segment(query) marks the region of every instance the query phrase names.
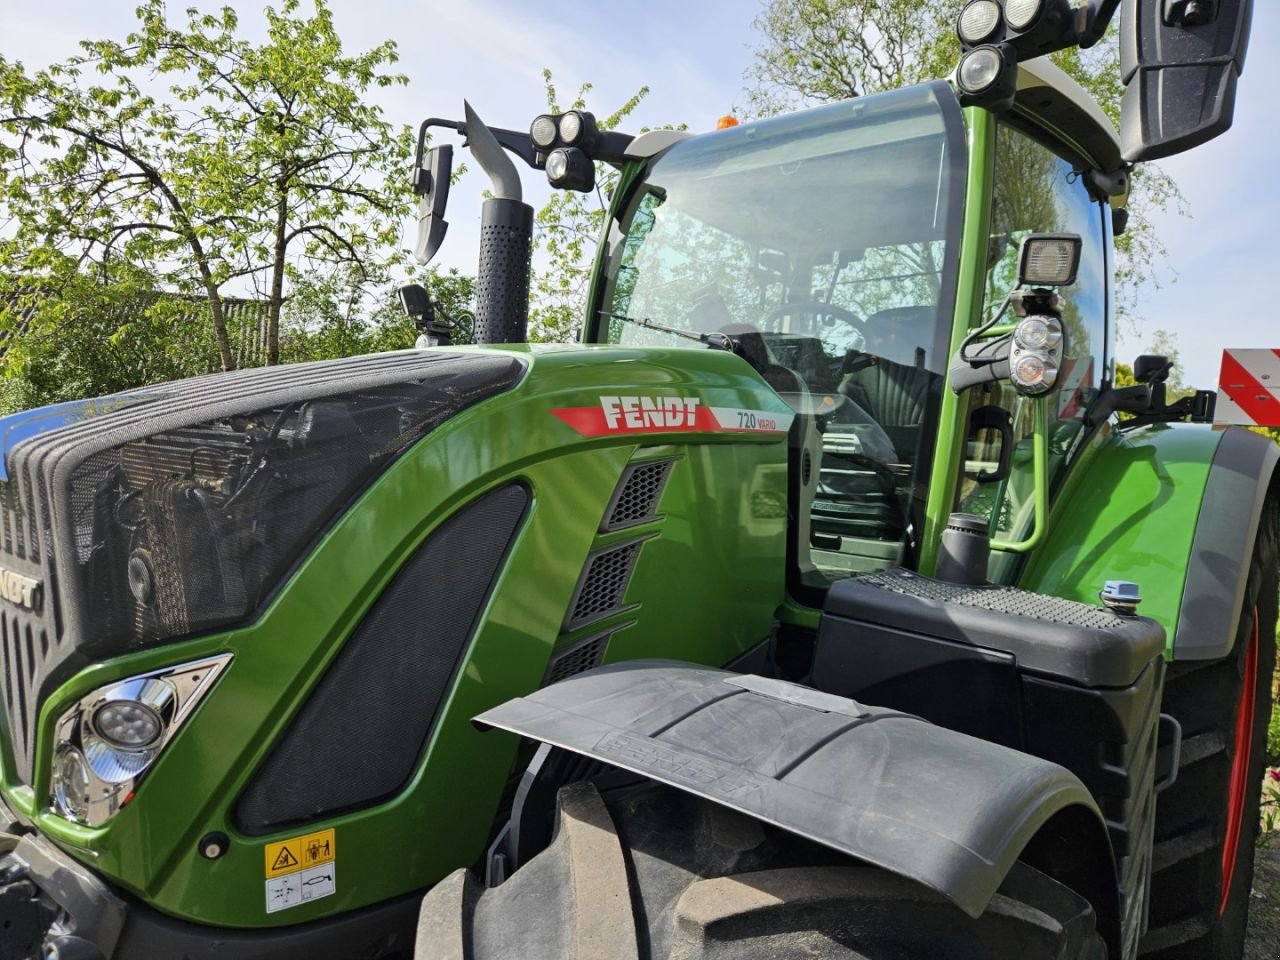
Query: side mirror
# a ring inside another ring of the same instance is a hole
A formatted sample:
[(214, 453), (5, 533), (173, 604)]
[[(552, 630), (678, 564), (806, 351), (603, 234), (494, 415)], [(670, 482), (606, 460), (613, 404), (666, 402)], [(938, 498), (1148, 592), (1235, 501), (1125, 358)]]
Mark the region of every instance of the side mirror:
[(1121, 73), (1126, 86), (1121, 112), (1121, 143), (1124, 160), (1134, 162), (1157, 159), (1180, 153), (1220, 135), (1231, 127), (1237, 82), (1243, 68), (1248, 43), (1253, 0), (1124, 0), (1121, 15)]
[(418, 162), (413, 173), (413, 185), (415, 193), (419, 196), (419, 224), (418, 237), (415, 247), (415, 257), (419, 263), (424, 265), (430, 262), (444, 240), (448, 225), (443, 218), (447, 204), (452, 170), (452, 146), (447, 144), (432, 148), (427, 154), (424, 162)]

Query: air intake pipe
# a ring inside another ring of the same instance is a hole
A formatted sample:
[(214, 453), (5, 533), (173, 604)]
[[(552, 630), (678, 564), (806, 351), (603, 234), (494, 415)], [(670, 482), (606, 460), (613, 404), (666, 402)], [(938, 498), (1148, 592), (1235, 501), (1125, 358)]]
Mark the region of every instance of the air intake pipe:
[(951, 513), (943, 533), (941, 547), (935, 574), (937, 579), (955, 584), (976, 586), (985, 584), (987, 580), (990, 543), (987, 520), (977, 515), (962, 513)]
[(521, 183), (514, 164), (491, 132), (468, 103), (464, 103), (466, 135), (471, 152), (493, 182), (493, 197), (485, 201), (482, 207), (480, 253), (476, 285), (474, 340), (477, 344), (527, 342), (530, 274), (534, 208), (522, 201)]

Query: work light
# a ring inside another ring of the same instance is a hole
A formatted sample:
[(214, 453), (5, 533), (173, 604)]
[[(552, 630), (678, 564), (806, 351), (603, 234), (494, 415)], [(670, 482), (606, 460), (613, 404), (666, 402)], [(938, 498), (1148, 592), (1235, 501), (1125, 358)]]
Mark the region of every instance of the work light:
[(561, 141), (567, 145), (574, 145), (582, 135), (584, 128), (583, 116), (577, 111), (571, 111), (561, 116), (558, 126)]
[(1082, 238), (1074, 234), (1034, 234), (1023, 239), (1019, 254), (1019, 280), (1022, 285), (1035, 287), (1064, 286), (1073, 284), (1076, 279), (1082, 247)]
[(994, 110), (1003, 110), (1012, 105), (1016, 93), (1017, 67), (1016, 59), (1005, 45), (983, 44), (966, 51), (961, 58), (955, 77), (962, 105), (978, 105)]
[(1015, 31), (1022, 32), (1033, 26), (1044, 10), (1044, 0), (1005, 0), (1004, 14), (1010, 28)]
[(985, 43), (997, 33), (1001, 24), (1001, 9), (996, 0), (973, 0), (964, 7), (957, 20), (957, 33), (964, 44), (974, 46)]
[(595, 177), (594, 164), (581, 149), (574, 147), (561, 147), (551, 152), (546, 159), (545, 169), (551, 186), (558, 189), (570, 189), (582, 192), (589, 192), (594, 187)]
[(556, 119), (549, 115), (539, 115), (533, 122), (530, 129), (530, 137), (536, 147), (542, 150), (548, 149), (555, 143), (558, 133)]

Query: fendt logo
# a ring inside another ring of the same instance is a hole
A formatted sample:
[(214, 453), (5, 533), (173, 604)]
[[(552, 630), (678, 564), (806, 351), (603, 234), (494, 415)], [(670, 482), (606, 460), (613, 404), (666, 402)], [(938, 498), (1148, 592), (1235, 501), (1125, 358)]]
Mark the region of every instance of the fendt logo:
[(745, 408), (706, 406), (699, 398), (683, 396), (629, 396), (601, 395), (596, 406), (554, 408), (549, 412), (583, 436), (593, 437), (620, 434), (715, 432), (749, 433), (777, 435), (788, 431), (794, 415)]
[(661, 398), (642, 396), (601, 396), (600, 403), (607, 424), (610, 429), (618, 429), (621, 423), (632, 430), (645, 428), (668, 429), (693, 428), (697, 422), (698, 398), (669, 397)]
[(42, 603), (42, 585), (40, 581), (0, 566), (0, 596), (18, 607), (38, 613)]

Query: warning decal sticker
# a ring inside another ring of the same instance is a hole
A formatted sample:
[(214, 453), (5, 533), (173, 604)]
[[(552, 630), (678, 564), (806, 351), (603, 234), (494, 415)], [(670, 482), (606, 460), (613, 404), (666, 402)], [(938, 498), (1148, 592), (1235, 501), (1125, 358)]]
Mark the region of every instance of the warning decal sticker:
[(265, 874), (268, 879), (303, 868), (307, 868), (320, 864), (332, 862), (336, 854), (334, 832), (333, 828), (307, 835), (267, 844), (265, 848)]
[(272, 913), (336, 893), (336, 850), (334, 829), (328, 829), (306, 835), (267, 844), (264, 848), (266, 912)]
[(621, 396), (601, 396), (598, 406), (561, 408), (551, 409), (552, 414), (584, 436), (684, 432), (724, 432), (786, 434), (793, 419), (793, 414), (735, 408), (705, 407), (697, 398), (687, 397)]
[(266, 880), (266, 913), (272, 913), (333, 894), (336, 890), (336, 864), (328, 863), (286, 875)]

